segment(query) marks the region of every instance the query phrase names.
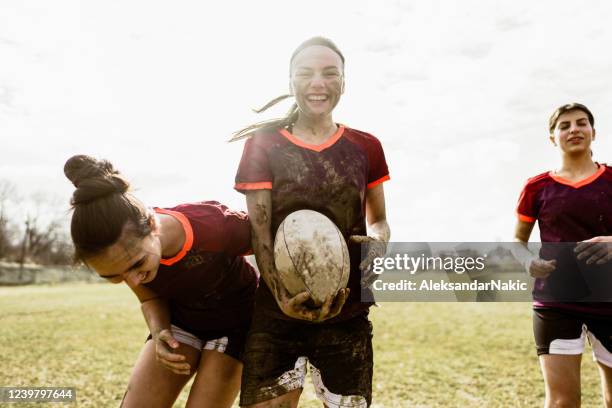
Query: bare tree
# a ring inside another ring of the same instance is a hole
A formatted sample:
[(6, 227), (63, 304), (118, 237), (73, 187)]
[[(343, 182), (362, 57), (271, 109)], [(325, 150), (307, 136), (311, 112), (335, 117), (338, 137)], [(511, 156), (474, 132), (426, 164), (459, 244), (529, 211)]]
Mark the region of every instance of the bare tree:
[(10, 252), (13, 236), (13, 231), (11, 227), (8, 212), (8, 205), (11, 200), (15, 200), (16, 196), (16, 188), (14, 184), (7, 180), (0, 180), (0, 259), (6, 258)]
[(0, 265), (0, 277), (4, 281), (17, 282), (24, 284), (35, 282), (39, 273), (46, 273), (47, 268), (31, 267), (26, 267), (27, 262), (31, 262), (40, 265), (68, 265), (73, 263), (73, 248), (70, 241), (68, 229), (68, 215), (64, 201), (51, 194), (40, 192), (26, 196), (22, 196), (14, 183), (6, 179), (0, 179), (0, 260), (18, 263), (19, 267)]
[(57, 263), (61, 261), (66, 263), (70, 263), (70, 248), (66, 234), (64, 233), (66, 224), (65, 214), (60, 210), (63, 206), (59, 204), (60, 200), (37, 192), (30, 197), (30, 202), (32, 206), (26, 213), (24, 224), (23, 237), (21, 241), (21, 246), (18, 261), (20, 265), (20, 270), (23, 271), (25, 262), (30, 261), (42, 264)]

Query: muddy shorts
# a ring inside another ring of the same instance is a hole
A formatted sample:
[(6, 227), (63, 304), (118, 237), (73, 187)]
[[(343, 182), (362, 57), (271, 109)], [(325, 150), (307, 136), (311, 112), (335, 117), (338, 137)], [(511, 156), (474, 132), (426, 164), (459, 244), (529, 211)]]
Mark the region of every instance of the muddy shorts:
[(244, 364), (240, 400), (241, 406), (254, 404), (272, 399), (303, 387), (308, 363), (311, 368), (311, 376), (317, 396), (328, 407), (368, 407), (371, 402), (372, 375), (373, 369), (372, 334), (372, 326), (366, 313), (345, 321), (329, 324), (314, 324), (291, 320), (284, 320), (271, 317), (264, 312), (256, 312), (252, 321), (252, 327), (248, 334), (243, 359)]
[(587, 338), (593, 350), (593, 359), (607, 366), (612, 368), (612, 317), (589, 314), (561, 309), (535, 308), (533, 315), (533, 327), (538, 355), (548, 354), (569, 355), (583, 354)]

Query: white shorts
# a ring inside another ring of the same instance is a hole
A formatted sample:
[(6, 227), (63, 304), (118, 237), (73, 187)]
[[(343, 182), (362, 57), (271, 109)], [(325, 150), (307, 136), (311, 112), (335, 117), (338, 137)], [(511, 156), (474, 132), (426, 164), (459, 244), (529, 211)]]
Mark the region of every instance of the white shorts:
[(171, 329), (172, 333), (176, 340), (183, 344), (190, 346), (200, 351), (205, 350), (212, 350), (224, 353), (227, 347), (228, 341), (228, 337), (226, 336), (216, 339), (209, 340), (205, 343), (200, 339), (194, 335), (186, 331), (175, 325), (171, 325)]
[(589, 315), (561, 309), (535, 308), (533, 316), (533, 325), (538, 355), (552, 354), (557, 355), (579, 355), (584, 352), (585, 344), (588, 339), (593, 351), (593, 359), (611, 368), (612, 365), (612, 321), (610, 317)]
[(597, 337), (593, 333), (589, 331), (587, 326), (583, 325), (580, 337), (572, 339), (556, 339), (550, 342), (549, 349), (549, 354), (568, 355), (579, 355), (584, 353), (585, 345), (587, 339), (592, 348), (593, 360), (612, 368), (612, 353), (606, 349)]

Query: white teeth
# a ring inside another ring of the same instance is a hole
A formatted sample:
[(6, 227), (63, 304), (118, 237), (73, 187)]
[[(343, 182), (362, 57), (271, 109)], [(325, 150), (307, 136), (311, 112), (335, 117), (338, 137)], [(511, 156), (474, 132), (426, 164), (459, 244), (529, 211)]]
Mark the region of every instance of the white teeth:
[(310, 101), (322, 101), (327, 99), (327, 97), (325, 96), (309, 96), (308, 99)]

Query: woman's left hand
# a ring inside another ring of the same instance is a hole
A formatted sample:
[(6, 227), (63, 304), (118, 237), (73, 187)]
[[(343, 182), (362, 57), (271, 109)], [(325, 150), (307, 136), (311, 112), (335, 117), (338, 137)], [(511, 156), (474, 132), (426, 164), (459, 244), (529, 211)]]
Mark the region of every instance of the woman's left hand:
[(384, 257), (387, 251), (387, 241), (381, 238), (375, 236), (354, 235), (350, 236), (350, 241), (361, 244), (366, 244), (367, 254), (361, 262), (359, 267), (362, 272), (362, 277), (361, 284), (363, 288), (369, 287), (378, 275), (374, 274), (370, 268), (375, 258), (380, 258)]
[(586, 260), (586, 264), (594, 264), (600, 265), (612, 261), (612, 236), (599, 236), (578, 243), (574, 250), (577, 255), (578, 260)]

